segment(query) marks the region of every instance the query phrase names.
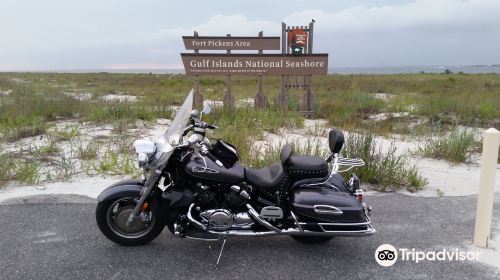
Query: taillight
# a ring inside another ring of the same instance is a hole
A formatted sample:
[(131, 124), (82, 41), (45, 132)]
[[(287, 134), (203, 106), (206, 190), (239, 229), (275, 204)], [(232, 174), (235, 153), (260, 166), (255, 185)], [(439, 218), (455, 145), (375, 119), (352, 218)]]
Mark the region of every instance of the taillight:
[(355, 195), (358, 201), (361, 203), (363, 202), (363, 191), (362, 189), (358, 189), (355, 191)]

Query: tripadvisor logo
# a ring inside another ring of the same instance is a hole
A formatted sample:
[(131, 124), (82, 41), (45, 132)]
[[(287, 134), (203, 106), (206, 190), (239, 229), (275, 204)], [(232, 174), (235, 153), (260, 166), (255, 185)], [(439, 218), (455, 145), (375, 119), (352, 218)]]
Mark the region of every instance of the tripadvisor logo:
[(396, 263), (398, 257), (398, 253), (395, 247), (389, 244), (383, 244), (378, 247), (375, 252), (375, 258), (378, 264), (385, 267), (391, 266)]
[(383, 244), (378, 247), (375, 252), (375, 258), (377, 263), (382, 266), (387, 267), (394, 265), (398, 259), (401, 261), (408, 261), (418, 263), (424, 261), (471, 261), (479, 259), (480, 251), (461, 251), (458, 249), (444, 249), (436, 251), (423, 251), (414, 249), (402, 248), (397, 249), (393, 246), (389, 244)]

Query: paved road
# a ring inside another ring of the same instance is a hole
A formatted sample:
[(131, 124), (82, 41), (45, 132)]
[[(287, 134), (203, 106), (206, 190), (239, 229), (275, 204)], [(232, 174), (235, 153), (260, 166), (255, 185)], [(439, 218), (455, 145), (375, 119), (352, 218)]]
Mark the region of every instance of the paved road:
[[(214, 266), (218, 253), (219, 243), (190, 240), (176, 238), (166, 230), (154, 241), (146, 246), (129, 248), (116, 245), (101, 235), (94, 221), (94, 203), (51, 203), (59, 198), (41, 197), (35, 205), (32, 200), (25, 200), (29, 204), (0, 205), (0, 279), (7, 279), (138, 279), (291, 279), (484, 279), (500, 279), (500, 274), (493, 268), (477, 262), (422, 262), (418, 264), (398, 261), (394, 266), (386, 268), (378, 265), (374, 258), (375, 249), (384, 242), (399, 247), (415, 248), (419, 250), (439, 250), (445, 248), (457, 248), (466, 250), (473, 232), (475, 197), (418, 198), (397, 194), (371, 196), (368, 201), (374, 207), (373, 220), (378, 232), (375, 236), (363, 238), (337, 238), (325, 245), (306, 246), (296, 242), (289, 237), (229, 238), (223, 255), (220, 268), (216, 270)], [(496, 195), (495, 204), (495, 216), (500, 217), (500, 195)]]

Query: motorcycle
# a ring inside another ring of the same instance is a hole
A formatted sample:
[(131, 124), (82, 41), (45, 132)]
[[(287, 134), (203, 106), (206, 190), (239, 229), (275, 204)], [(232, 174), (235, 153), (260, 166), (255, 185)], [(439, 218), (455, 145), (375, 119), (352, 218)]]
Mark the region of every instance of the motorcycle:
[[(140, 180), (127, 180), (115, 183), (107, 188), (97, 197), (96, 218), (99, 228), (106, 237), (120, 245), (131, 246), (146, 244), (157, 237), (166, 226), (176, 237), (209, 240), (225, 239), (221, 251), (228, 236), (260, 236), (287, 235), (303, 243), (324, 243), (337, 236), (359, 237), (373, 235), (376, 231), (372, 226), (369, 217), (371, 210), (363, 201), (364, 197), (359, 178), (353, 173), (347, 182), (339, 173), (364, 164), (363, 160), (340, 157), (340, 152), (344, 143), (344, 134), (337, 129), (329, 132), (329, 147), (332, 154), (326, 159), (313, 156), (294, 156), (292, 145), (284, 145), (281, 151), (279, 161), (264, 168), (245, 167), (240, 164), (236, 148), (222, 140), (211, 142), (206, 137), (207, 130), (219, 128), (203, 121), (202, 117), (212, 110), (206, 105), (201, 113), (193, 109), (193, 92), (191, 91), (182, 105), (168, 130), (154, 142), (147, 139), (134, 141), (139, 166), (143, 168), (144, 174)], [(338, 170), (342, 166), (347, 166), (345, 170)]]

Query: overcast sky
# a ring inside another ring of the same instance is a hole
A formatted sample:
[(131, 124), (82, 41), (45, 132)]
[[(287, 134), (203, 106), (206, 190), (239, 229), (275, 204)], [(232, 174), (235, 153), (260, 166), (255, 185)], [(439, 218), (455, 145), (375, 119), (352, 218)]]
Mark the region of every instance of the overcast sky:
[(180, 52), (184, 52), (181, 35), (192, 35), (194, 29), (202, 35), (219, 35), (252, 36), (263, 30), (265, 35), (280, 35), (282, 20), (290, 25), (307, 25), (313, 17), (316, 21), (315, 30), (315, 52), (328, 52), (330, 56), (330, 66), (354, 67), (375, 66), (466, 65), (500, 64), (500, 0), (377, 0), (373, 1), (341, 0), (278, 1), (264, 0), (241, 1), (231, 0), (200, 1), (128, 0), (0, 0), (0, 71), (37, 70), (128, 69), (168, 69), (181, 68)]

